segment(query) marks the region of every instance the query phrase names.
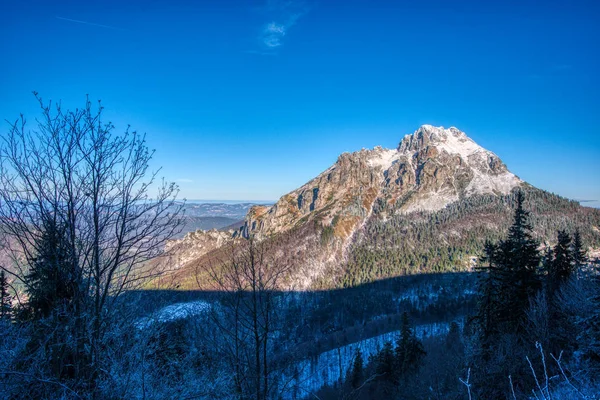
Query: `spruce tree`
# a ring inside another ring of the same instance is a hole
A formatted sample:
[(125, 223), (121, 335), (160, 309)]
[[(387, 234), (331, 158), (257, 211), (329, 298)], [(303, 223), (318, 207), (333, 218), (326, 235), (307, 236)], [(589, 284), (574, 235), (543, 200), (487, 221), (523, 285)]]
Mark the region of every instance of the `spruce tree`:
[(375, 369), (375, 378), (376, 380), (373, 385), (370, 385), (369, 392), (369, 398), (395, 398), (398, 390), (398, 382), (396, 378), (395, 367), (395, 360), (393, 347), (391, 341), (386, 341), (382, 349), (377, 354), (374, 359)]
[(495, 264), (495, 260), (497, 248), (492, 242), (486, 241), (484, 247), (484, 253), (479, 259), (479, 266), (477, 269), (479, 273), (478, 290), (478, 303), (477, 314), (475, 318), (483, 338), (489, 338), (493, 333), (497, 331), (497, 310), (498, 312), (497, 302), (499, 295), (498, 290), (499, 272)]
[(575, 269), (581, 268), (587, 261), (587, 255), (584, 247), (579, 229), (577, 229), (574, 234), (573, 238), (572, 253), (573, 262)]
[(391, 382), (394, 380), (394, 353), (391, 342), (387, 341), (379, 352), (376, 357), (376, 373), (380, 381), (384, 381)]
[(407, 312), (402, 313), (402, 326), (400, 335), (397, 340), (397, 345), (395, 349), (396, 370), (398, 377), (402, 377), (417, 370), (421, 365), (423, 359), (426, 353), (421, 342), (417, 338), (411, 326)]
[(73, 263), (69, 256), (69, 252), (65, 240), (65, 230), (54, 221), (50, 220), (45, 222), (45, 229), (36, 243), (37, 253), (30, 266), (30, 270), (24, 279), (27, 284), (28, 305), (35, 319), (47, 317), (55, 311), (65, 312), (75, 297), (78, 284), (76, 275), (72, 268)]
[(504, 380), (517, 363), (517, 368), (526, 367), (519, 364), (519, 359), (512, 359), (499, 368), (495, 361), (500, 357), (506, 357), (506, 350), (502, 345), (508, 341), (516, 340), (512, 350), (516, 355), (520, 350), (519, 345), (526, 342), (526, 319), (531, 297), (535, 295), (541, 286), (539, 267), (541, 257), (537, 249), (539, 244), (533, 237), (533, 228), (529, 221), (529, 212), (524, 209), (524, 197), (522, 192), (517, 192), (516, 205), (513, 221), (506, 238), (496, 244), (486, 243), (484, 256), (479, 259), (482, 267), (478, 268), (482, 275), (478, 286), (479, 298), (477, 313), (475, 317), (478, 346), (473, 353), (471, 361), (486, 373), (476, 373), (474, 377), (481, 389), (481, 398), (496, 398), (503, 393), (505, 385)]
[(361, 349), (357, 348), (354, 358), (350, 378), (350, 384), (353, 389), (357, 389), (363, 383), (364, 379), (364, 365)]
[(567, 281), (572, 275), (574, 271), (574, 264), (571, 246), (572, 239), (565, 230), (559, 230), (557, 233), (557, 243), (553, 250), (553, 259), (550, 265), (550, 269), (548, 273), (549, 284), (552, 292), (559, 288), (561, 284)]
[(550, 275), (553, 267), (554, 256), (554, 252), (552, 247), (548, 245), (547, 245), (544, 256), (543, 257), (542, 264), (542, 268), (545, 273), (549, 275)]
[(448, 333), (445, 340), (446, 348), (451, 351), (456, 352), (461, 351), (463, 346), (460, 329), (459, 325), (453, 321), (450, 325)]
[(28, 273), (25, 277), (26, 289), (28, 300), (26, 317), (32, 319), (35, 330), (25, 350), (34, 357), (43, 357), (45, 373), (58, 379), (67, 380), (90, 372), (90, 359), (86, 349), (87, 339), (82, 309), (82, 296), (78, 296), (83, 283), (74, 268), (77, 264), (71, 255), (66, 239), (67, 233), (66, 228), (50, 217), (44, 221), (43, 228), (35, 243), (36, 254), (30, 261)]
[(12, 298), (9, 293), (9, 283), (4, 271), (2, 270), (0, 273), (0, 320), (7, 320), (11, 318), (12, 312)]
[(499, 243), (495, 258), (495, 262), (498, 269), (500, 282), (499, 289), (499, 303), (498, 318), (504, 324), (507, 331), (523, 334), (523, 325), (530, 298), (541, 288), (541, 282), (538, 270), (541, 258), (538, 250), (539, 242), (533, 238), (533, 228), (529, 221), (529, 212), (523, 208), (524, 196), (522, 192), (517, 193), (517, 204), (512, 225), (509, 230), (507, 239)]

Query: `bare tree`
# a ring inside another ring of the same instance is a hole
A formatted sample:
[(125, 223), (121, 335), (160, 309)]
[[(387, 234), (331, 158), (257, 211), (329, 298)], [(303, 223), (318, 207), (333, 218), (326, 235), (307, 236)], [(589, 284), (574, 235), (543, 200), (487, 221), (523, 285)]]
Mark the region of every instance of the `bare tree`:
[[(66, 251), (59, 267), (66, 270), (75, 284), (72, 309), (78, 350), (86, 354), (85, 361), (91, 380), (100, 372), (102, 342), (120, 294), (155, 273), (146, 268), (147, 261), (161, 255), (165, 243), (181, 226), (181, 204), (174, 201), (179, 190), (174, 183), (157, 182), (157, 172), (149, 172), (149, 164), (154, 152), (148, 148), (144, 136), (128, 129), (122, 134), (115, 134), (113, 124), (103, 121), (103, 108), (99, 101), (96, 109), (87, 98), (84, 108), (64, 112), (60, 104), (46, 103), (34, 92), (43, 113), (34, 129), (29, 131), (24, 115), (12, 124), (0, 144), (0, 233), (10, 237), (10, 251), (16, 266), (5, 269), (28, 289), (27, 270), (43, 250), (45, 234), (49, 227), (59, 228), (61, 244)], [(155, 198), (148, 194), (156, 189)]]
[(221, 307), (214, 309), (214, 320), (225, 338), (225, 350), (235, 372), (234, 381), (239, 397), (249, 396), (258, 400), (274, 397), (277, 391), (285, 390), (286, 385), (280, 381), (283, 369), (289, 364), (283, 354), (274, 354), (273, 348), (275, 333), (278, 329), (279, 319), (278, 311), (282, 309), (285, 301), (282, 289), (290, 269), (287, 265), (277, 261), (276, 257), (270, 252), (266, 241), (258, 242), (253, 236), (246, 240), (240, 240), (229, 247), (229, 259), (223, 262), (218, 262), (209, 267), (209, 274), (220, 296)]

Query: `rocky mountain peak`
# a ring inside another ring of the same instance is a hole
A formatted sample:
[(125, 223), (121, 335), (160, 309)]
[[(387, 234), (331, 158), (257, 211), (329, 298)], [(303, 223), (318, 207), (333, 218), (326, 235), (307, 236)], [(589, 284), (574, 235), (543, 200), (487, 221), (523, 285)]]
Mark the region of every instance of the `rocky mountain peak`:
[(448, 128), (423, 125), (413, 133), (404, 137), (396, 149), (386, 149), (378, 146), (371, 150), (365, 149), (352, 153), (342, 153), (333, 165), (301, 187), (285, 195), (271, 207), (255, 208), (248, 214), (243, 232), (246, 236), (252, 232), (264, 235), (273, 235), (312, 220), (324, 226), (331, 225), (336, 236), (346, 241), (373, 213), (409, 213), (415, 211), (435, 211), (463, 198), (476, 194), (506, 194), (523, 182), (510, 172), (496, 155), (478, 145), (463, 132), (454, 127)]
[(440, 147), (450, 153), (458, 154), (468, 157), (469, 155), (479, 151), (487, 151), (478, 145), (463, 132), (453, 126), (447, 129), (443, 127), (436, 127), (429, 125), (423, 125), (412, 134), (407, 135), (403, 138), (398, 147), (398, 151), (403, 154), (411, 153), (417, 151), (423, 150), (430, 146)]

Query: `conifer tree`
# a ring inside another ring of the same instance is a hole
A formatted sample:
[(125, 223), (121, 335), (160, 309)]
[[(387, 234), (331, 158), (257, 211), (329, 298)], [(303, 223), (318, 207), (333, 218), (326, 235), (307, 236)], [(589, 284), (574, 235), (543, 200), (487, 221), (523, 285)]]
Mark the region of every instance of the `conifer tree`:
[(542, 270), (544, 274), (546, 294), (548, 295), (548, 298), (552, 297), (555, 290), (555, 284), (553, 279), (554, 261), (554, 251), (552, 247), (546, 244), (545, 253), (542, 260)]
[(587, 255), (584, 247), (579, 229), (577, 229), (574, 234), (573, 238), (572, 253), (573, 262), (575, 269), (579, 268), (584, 265), (587, 261)]
[(74, 269), (75, 262), (69, 257), (69, 253), (65, 238), (66, 231), (53, 220), (49, 220), (44, 224), (45, 228), (36, 244), (38, 252), (30, 265), (30, 269), (24, 280), (27, 284), (28, 304), (34, 318), (42, 318), (47, 317), (55, 311), (65, 311), (70, 306), (76, 295), (76, 290), (80, 284), (77, 273)]
[(381, 351), (377, 354), (376, 359), (376, 373), (379, 377), (379, 380), (389, 382), (393, 381), (394, 375), (394, 353), (391, 342), (387, 341), (384, 345)]
[(533, 238), (533, 228), (529, 221), (529, 212), (523, 208), (524, 196), (522, 192), (517, 193), (517, 204), (512, 225), (509, 230), (507, 239), (499, 243), (495, 256), (495, 264), (498, 269), (500, 282), (499, 289), (499, 303), (498, 318), (501, 323), (505, 324), (505, 330), (523, 334), (523, 325), (530, 298), (541, 288), (541, 282), (538, 270), (541, 258), (538, 250), (539, 242)]
[(401, 377), (418, 370), (426, 353), (421, 342), (417, 338), (411, 326), (407, 312), (402, 313), (402, 326), (400, 335), (397, 340), (397, 345), (395, 349), (396, 369), (397, 374)]
[(484, 248), (484, 255), (479, 258), (480, 267), (478, 267), (479, 274), (478, 291), (479, 295), (478, 302), (478, 311), (475, 319), (479, 325), (483, 338), (489, 338), (496, 329), (497, 319), (497, 300), (499, 295), (498, 290), (499, 272), (495, 266), (495, 260), (497, 247), (489, 241), (486, 241)]
[(357, 348), (354, 358), (351, 373), (350, 380), (351, 388), (356, 389), (363, 383), (364, 377), (364, 365), (362, 353), (360, 348)]
[(398, 388), (395, 370), (396, 366), (392, 342), (388, 341), (384, 343), (383, 348), (378, 352), (374, 358), (375, 372), (375, 382), (369, 388), (369, 398), (395, 398)]
[(552, 247), (548, 245), (546, 246), (544, 257), (543, 255), (542, 266), (543, 271), (549, 274), (551, 273), (554, 259), (554, 252)]
[(549, 266), (548, 276), (550, 289), (551, 293), (559, 288), (559, 286), (570, 278), (574, 271), (574, 267), (573, 256), (571, 246), (572, 242), (571, 238), (566, 231), (560, 229), (557, 233), (557, 243), (553, 250), (553, 259)]
[(0, 272), (0, 320), (5, 320), (11, 318), (12, 304), (12, 298), (9, 293), (9, 286), (8, 279), (5, 274), (5, 273), (2, 269)]
[(460, 328), (457, 323), (453, 321), (450, 325), (449, 331), (445, 341), (446, 342), (446, 346), (448, 350), (456, 351), (460, 349), (463, 345), (461, 337)]

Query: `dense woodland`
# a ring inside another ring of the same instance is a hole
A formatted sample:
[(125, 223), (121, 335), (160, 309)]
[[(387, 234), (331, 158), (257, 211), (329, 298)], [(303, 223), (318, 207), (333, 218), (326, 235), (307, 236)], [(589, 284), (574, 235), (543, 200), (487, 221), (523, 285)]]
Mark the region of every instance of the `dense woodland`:
[[(161, 256), (167, 239), (177, 233), (182, 222), (175, 202), (176, 186), (163, 184), (158, 199), (150, 200), (146, 193), (155, 176), (146, 173), (151, 155), (142, 137), (131, 131), (117, 136), (112, 125), (103, 123), (101, 106), (96, 112), (88, 101), (82, 110), (64, 112), (40, 101), (43, 115), (35, 132), (25, 128), (25, 120), (16, 122), (0, 147), (0, 225), (14, 264), (0, 272), (0, 397), (8, 399), (259, 399), (521, 399), (596, 398), (600, 390), (600, 284), (597, 261), (587, 259), (586, 248), (598, 244), (598, 211), (582, 209), (577, 204), (531, 188), (504, 197), (482, 196), (465, 199), (435, 214), (395, 215), (369, 221), (343, 272), (340, 288), (306, 291), (281, 290), (291, 266), (272, 256), (277, 241), (240, 240), (222, 251), (229, 256), (203, 270), (202, 279), (210, 279), (213, 289), (185, 293), (140, 290), (161, 271), (149, 270), (147, 262)], [(466, 272), (469, 256), (477, 254), (476, 271)], [(369, 339), (392, 338), (373, 351)], [(424, 325), (433, 323), (443, 327), (422, 335)], [(351, 359), (343, 358), (342, 350), (354, 345)], [(381, 206), (377, 213), (392, 213)]]
[[(368, 223), (354, 247), (344, 275), (339, 283), (346, 287), (394, 276), (425, 273), (453, 272), (471, 270), (470, 260), (482, 252), (486, 241), (498, 241), (511, 224), (511, 214), (517, 200), (517, 191), (505, 196), (477, 195), (460, 200), (435, 213), (413, 213), (409, 215), (395, 214), (382, 220), (377, 214)], [(582, 208), (578, 203), (532, 187), (523, 188), (525, 195), (525, 207), (531, 211), (531, 222), (534, 227), (532, 235), (544, 245), (550, 245), (555, 242), (557, 229), (573, 232), (578, 228), (582, 237), (588, 245), (597, 247), (600, 243), (600, 232), (592, 228), (600, 225), (600, 214), (598, 210)], [(393, 213), (393, 207), (382, 205), (377, 210), (379, 214)]]

